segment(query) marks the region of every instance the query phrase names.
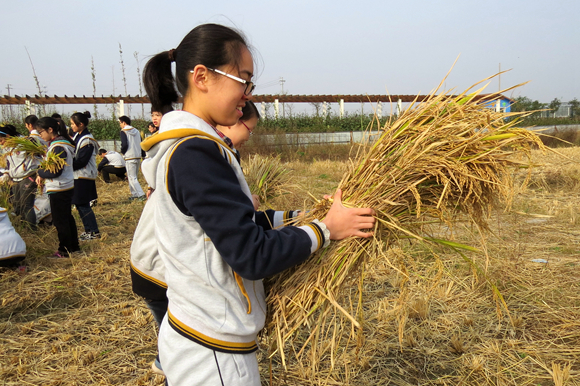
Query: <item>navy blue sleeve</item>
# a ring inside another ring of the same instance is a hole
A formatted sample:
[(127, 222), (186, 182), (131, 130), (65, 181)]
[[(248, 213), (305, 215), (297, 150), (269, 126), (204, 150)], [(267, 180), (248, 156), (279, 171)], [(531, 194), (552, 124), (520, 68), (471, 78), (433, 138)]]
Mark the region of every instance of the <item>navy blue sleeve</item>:
[[(62, 173), (64, 169), (65, 168), (62, 168), (55, 173), (53, 173), (42, 169), (38, 169), (37, 174), (42, 178), (46, 179), (50, 179), (59, 177)], [(59, 146), (55, 146), (52, 151), (53, 153), (58, 155), (61, 158), (66, 159), (66, 152), (64, 148)]]
[(217, 145), (213, 141), (197, 138), (184, 141), (174, 152), (168, 166), (168, 188), (173, 201), (183, 214), (193, 216), (210, 238), (224, 260), (242, 277), (251, 280), (256, 280), (273, 275), (302, 262), (310, 256), (311, 240), (307, 233), (299, 228), (290, 226), (275, 230), (267, 230), (255, 223), (253, 219), (255, 213), (252, 202), (244, 193), (232, 168), (221, 154)]
[(121, 144), (121, 148), (120, 152), (124, 155), (128, 149), (128, 142), (126, 134), (122, 131), (120, 132)]
[(97, 170), (100, 171), (109, 163), (109, 161), (105, 155), (97, 167)]
[(78, 170), (84, 168), (89, 162), (93, 154), (94, 148), (93, 144), (89, 144), (79, 149), (73, 161), (73, 170)]

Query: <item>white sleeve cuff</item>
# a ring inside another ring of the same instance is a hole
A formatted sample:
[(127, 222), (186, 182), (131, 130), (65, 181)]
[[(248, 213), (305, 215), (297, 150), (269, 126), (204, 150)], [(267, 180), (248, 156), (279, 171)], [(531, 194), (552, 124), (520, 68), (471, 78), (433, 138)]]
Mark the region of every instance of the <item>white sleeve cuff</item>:
[(311, 253), (313, 253), (319, 249), (323, 247), (327, 247), (330, 242), (330, 233), (324, 224), (316, 220), (312, 221), (314, 222), (298, 227), (307, 233), (311, 239)]
[(274, 229), (287, 225), (287, 221), (293, 218), (294, 217), (293, 213), (295, 213), (292, 211), (277, 211), (274, 213), (273, 220), (273, 224), (272, 228)]

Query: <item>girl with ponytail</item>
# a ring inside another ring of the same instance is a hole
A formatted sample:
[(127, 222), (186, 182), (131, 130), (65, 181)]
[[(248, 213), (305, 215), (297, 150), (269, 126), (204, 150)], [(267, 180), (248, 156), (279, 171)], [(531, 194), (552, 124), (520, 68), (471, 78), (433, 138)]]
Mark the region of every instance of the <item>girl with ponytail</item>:
[(68, 258), (72, 252), (80, 251), (76, 224), (71, 209), (74, 188), (73, 161), (75, 149), (74, 143), (68, 134), (66, 126), (62, 120), (49, 117), (45, 117), (38, 120), (34, 126), (42, 139), (48, 143), (47, 154), (52, 153), (65, 160), (65, 165), (53, 171), (38, 169), (36, 183), (40, 185), (45, 184), (49, 198), (53, 220), (53, 224), (56, 228), (59, 242), (58, 250), (48, 258), (59, 259)]
[[(288, 226), (275, 230), (285, 217), (283, 212), (258, 212), (254, 210), (250, 191), (232, 148), (222, 140), (217, 125), (234, 126), (242, 116), (242, 108), (252, 99), (254, 67), (252, 55), (243, 36), (232, 28), (206, 23), (195, 28), (187, 34), (177, 48), (157, 54), (144, 67), (144, 82), (153, 110), (167, 112), (177, 102), (178, 92), (183, 96), (183, 110), (164, 114), (158, 134), (142, 141), (142, 148), (149, 153), (149, 161), (141, 167), (146, 180), (154, 190), (145, 206), (133, 240), (131, 251), (131, 266), (134, 291), (152, 300), (168, 299), (167, 311), (162, 320), (158, 339), (159, 357), (169, 385), (261, 385), (255, 352), (258, 348), (256, 337), (264, 325), (266, 314), (265, 294), (262, 279), (300, 263), (331, 241), (353, 236), (370, 237), (362, 229), (373, 228), (372, 209), (348, 209), (342, 206), (340, 190), (334, 195), (334, 203), (325, 219), (302, 226)], [(175, 61), (175, 78), (170, 70)]]
[(91, 113), (87, 111), (83, 113), (78, 112), (73, 114), (70, 119), (70, 125), (73, 132), (75, 133), (73, 139), (76, 147), (73, 165), (74, 175), (74, 195), (71, 203), (77, 208), (84, 227), (84, 231), (79, 237), (81, 241), (88, 241), (101, 238), (96, 218), (91, 206), (91, 203), (96, 201), (98, 197), (96, 186), (96, 179), (98, 174), (96, 162), (96, 157), (98, 149), (98, 144), (88, 129), (89, 121), (91, 117)]

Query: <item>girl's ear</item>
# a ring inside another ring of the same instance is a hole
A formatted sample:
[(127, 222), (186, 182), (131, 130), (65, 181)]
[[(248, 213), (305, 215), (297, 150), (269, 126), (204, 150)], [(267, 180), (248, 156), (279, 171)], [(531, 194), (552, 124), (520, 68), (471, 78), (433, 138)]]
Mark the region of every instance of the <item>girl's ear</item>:
[(209, 78), (209, 71), (206, 66), (200, 64), (196, 65), (192, 71), (190, 71), (191, 75), (190, 82), (190, 86), (193, 86), (203, 92), (207, 92), (208, 88)]

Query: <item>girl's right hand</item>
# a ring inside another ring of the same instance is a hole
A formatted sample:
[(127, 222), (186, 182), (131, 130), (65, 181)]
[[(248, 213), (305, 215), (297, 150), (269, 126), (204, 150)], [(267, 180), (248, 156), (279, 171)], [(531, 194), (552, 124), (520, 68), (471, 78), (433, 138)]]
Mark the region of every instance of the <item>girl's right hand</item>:
[(37, 185), (42, 185), (44, 181), (44, 178), (43, 178), (39, 176), (38, 177), (37, 175), (36, 180)]
[(373, 232), (362, 232), (363, 229), (373, 229), (376, 220), (374, 219), (375, 211), (370, 208), (346, 208), (342, 203), (342, 191), (338, 188), (333, 199), (333, 203), (325, 219), (322, 221), (330, 232), (330, 240), (340, 240), (352, 236), (367, 238), (372, 236)]

